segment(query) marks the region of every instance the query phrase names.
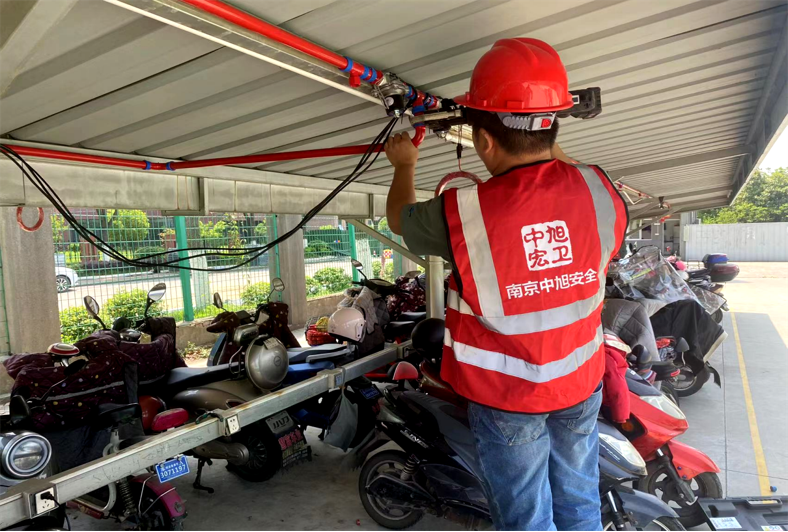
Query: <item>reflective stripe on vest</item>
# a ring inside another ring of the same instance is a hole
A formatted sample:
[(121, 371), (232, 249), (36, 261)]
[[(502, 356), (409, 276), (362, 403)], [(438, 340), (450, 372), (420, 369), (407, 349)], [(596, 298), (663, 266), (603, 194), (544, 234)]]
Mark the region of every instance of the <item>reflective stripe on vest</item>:
[[(492, 331), (507, 335), (534, 333), (564, 327), (588, 316), (598, 308), (604, 297), (605, 281), (605, 268), (616, 245), (615, 230), (616, 213), (612, 198), (596, 172), (587, 165), (572, 165), (580, 171), (592, 197), (600, 243), (600, 263), (598, 268), (599, 290), (592, 297), (559, 307), (507, 317), (504, 313), (502, 300), (486, 228), (479, 204), (478, 187), (457, 191), (457, 203), (473, 278), (476, 285), (481, 315), (476, 315), (477, 319)], [(475, 315), (468, 304), (463, 301), (456, 292), (450, 290), (448, 303), (450, 308), (465, 314)]]
[(593, 340), (578, 348), (561, 359), (541, 365), (534, 364), (508, 355), (478, 348), (452, 340), (450, 331), (446, 329), (445, 333), (444, 344), (452, 349), (457, 361), (484, 369), (501, 373), (536, 383), (544, 383), (571, 374), (596, 354), (603, 342), (603, 330), (600, 324)]

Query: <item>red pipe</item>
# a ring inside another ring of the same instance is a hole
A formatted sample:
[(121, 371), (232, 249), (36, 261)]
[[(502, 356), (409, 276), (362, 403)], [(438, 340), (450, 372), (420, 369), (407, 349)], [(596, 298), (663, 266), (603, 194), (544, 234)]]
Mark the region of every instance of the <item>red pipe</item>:
[[(360, 155), (366, 153), (370, 145), (357, 145), (352, 146), (333, 148), (275, 153), (222, 158), (176, 162), (170, 163), (170, 168), (173, 170), (211, 166), (236, 165), (255, 163), (262, 163), (300, 159), (353, 155)], [(375, 151), (381, 151), (382, 147), (379, 146)]]
[(382, 79), (382, 72), (351, 60), (337, 53), (315, 44), (273, 25), (217, 0), (182, 0), (187, 4), (268, 38), (286, 45), (351, 74), (351, 85), (357, 86), (359, 80), (374, 82)]
[(142, 169), (147, 169), (150, 164), (145, 161), (123, 159), (100, 156), (78, 153), (11, 145), (7, 146), (12, 149), (20, 155), (52, 159), (63, 160), (129, 168)]
[[(62, 160), (127, 168), (147, 170), (172, 170), (217, 166), (263, 163), (314, 158), (359, 155), (366, 153), (370, 144), (332, 148), (284, 152), (243, 156), (162, 163), (155, 163), (144, 160), (133, 160), (54, 150), (14, 145), (7, 146), (20, 155), (49, 159)], [(415, 146), (419, 146), (425, 137), (426, 130), (425, 126), (417, 126), (412, 141)], [(378, 146), (374, 151), (382, 151), (382, 146)]]

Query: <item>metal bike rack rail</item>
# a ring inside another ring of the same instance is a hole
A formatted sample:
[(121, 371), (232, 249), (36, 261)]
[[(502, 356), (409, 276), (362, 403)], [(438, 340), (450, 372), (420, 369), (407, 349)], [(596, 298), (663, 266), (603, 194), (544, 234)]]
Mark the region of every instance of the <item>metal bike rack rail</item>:
[[(36, 517), (35, 504), (36, 496), (53, 489), (56, 503), (61, 504), (200, 445), (221, 437), (225, 428), (218, 418), (211, 418), (199, 424), (192, 423), (149, 438), (117, 454), (98, 459), (48, 478), (27, 480), (11, 488), (0, 500), (0, 530), (9, 527), (19, 522)], [(388, 346), (382, 350), (336, 369), (321, 372), (315, 377), (222, 412), (224, 419), (237, 415), (241, 428), (277, 413), (291, 406), (340, 386), (343, 379), (349, 381), (402, 357), (404, 350), (410, 346), (410, 341), (397, 345)]]

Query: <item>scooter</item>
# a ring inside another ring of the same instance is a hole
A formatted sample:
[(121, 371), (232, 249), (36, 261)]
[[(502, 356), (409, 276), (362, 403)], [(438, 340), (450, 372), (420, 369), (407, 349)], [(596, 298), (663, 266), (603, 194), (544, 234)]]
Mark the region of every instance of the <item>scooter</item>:
[[(18, 484), (32, 478), (46, 478), (56, 473), (52, 460), (53, 454), (50, 442), (40, 434), (24, 429), (29, 410), (26, 400), (20, 396), (12, 396), (7, 403), (1, 406), (8, 413), (0, 418), (3, 429), (0, 435), (0, 453), (4, 458), (0, 464), (0, 496), (15, 494)], [(33, 530), (62, 529), (65, 521), (65, 509), (61, 506), (52, 511), (15, 525)]]
[(627, 422), (615, 425), (632, 443), (647, 463), (647, 475), (636, 482), (637, 488), (657, 496), (676, 510), (684, 527), (695, 527), (706, 521), (698, 499), (723, 497), (722, 488), (718, 475), (720, 471), (712, 459), (702, 452), (674, 439), (687, 431), (689, 426), (686, 417), (678, 406), (635, 371), (628, 369), (626, 375), (627, 384), (630, 391), (630, 416)]
[[(411, 527), (427, 513), (462, 523), (469, 529), (492, 525), (489, 507), (480, 478), (480, 467), (465, 408), (419, 391), (406, 391), (404, 383), (418, 378), (418, 370), (408, 362), (400, 362), (392, 371), (392, 380), (398, 384), (386, 389), (374, 436), (354, 451), (356, 463), (364, 463), (359, 479), (359, 494), (365, 510), (376, 523), (389, 529), (405, 529)], [(632, 527), (656, 526), (663, 530), (683, 530), (675, 512), (654, 496), (625, 487), (623, 483), (634, 480), (645, 474), (645, 464), (632, 445), (613, 427), (602, 420), (599, 425), (600, 504), (604, 529), (623, 530)], [(390, 441), (395, 442), (403, 451), (382, 451), (368, 459), (369, 454)]]

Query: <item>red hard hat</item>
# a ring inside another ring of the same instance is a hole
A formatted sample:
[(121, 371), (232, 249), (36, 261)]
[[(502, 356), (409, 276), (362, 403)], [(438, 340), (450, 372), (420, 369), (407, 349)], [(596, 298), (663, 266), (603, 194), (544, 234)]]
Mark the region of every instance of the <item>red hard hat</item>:
[(469, 91), (453, 100), (458, 104), (485, 111), (523, 113), (554, 112), (572, 107), (573, 102), (568, 90), (567, 74), (558, 54), (551, 46), (540, 40), (528, 38), (510, 38), (496, 41), (491, 49), (483, 55), (477, 63), (472, 73)]

